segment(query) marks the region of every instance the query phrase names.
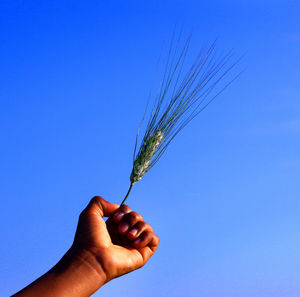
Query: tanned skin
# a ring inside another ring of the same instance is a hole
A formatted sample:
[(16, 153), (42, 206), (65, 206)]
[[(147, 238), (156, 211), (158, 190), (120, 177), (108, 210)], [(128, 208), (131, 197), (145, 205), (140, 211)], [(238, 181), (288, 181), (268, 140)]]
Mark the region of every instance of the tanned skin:
[[(74, 241), (71, 247), (59, 262), (49, 271), (12, 297), (85, 297), (90, 296), (106, 283), (113, 279), (140, 268), (148, 261), (158, 248), (159, 238), (154, 232), (151, 226), (144, 221), (141, 215), (131, 210), (129, 206), (125, 205), (120, 206), (116, 204), (110, 203), (97, 195), (90, 202), (80, 215)], [(105, 223), (103, 217), (109, 217)]]

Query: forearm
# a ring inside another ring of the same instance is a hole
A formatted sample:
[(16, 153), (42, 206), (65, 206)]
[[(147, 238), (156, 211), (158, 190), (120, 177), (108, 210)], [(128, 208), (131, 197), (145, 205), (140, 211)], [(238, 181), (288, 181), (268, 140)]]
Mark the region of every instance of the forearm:
[(90, 296), (102, 286), (106, 281), (106, 276), (94, 255), (87, 251), (78, 251), (71, 248), (65, 255), (52, 269), (18, 293), (12, 296), (15, 297), (49, 297), (47, 296), (56, 297), (85, 297)]

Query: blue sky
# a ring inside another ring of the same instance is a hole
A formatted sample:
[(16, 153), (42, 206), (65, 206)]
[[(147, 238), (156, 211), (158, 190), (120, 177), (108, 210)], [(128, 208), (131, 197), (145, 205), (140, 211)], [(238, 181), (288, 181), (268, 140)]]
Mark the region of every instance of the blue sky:
[(99, 194), (111, 202), (120, 202), (128, 189), (135, 133), (143, 112), (162, 45), (169, 40), (175, 23), (182, 23), (186, 32), (193, 30), (191, 55), (202, 45), (218, 37), (218, 48), (228, 50), (233, 48), (237, 56), (246, 54), (240, 66), (247, 69), (242, 76), (180, 134), (160, 161), (132, 191), (127, 203), (152, 225), (162, 240), (157, 253), (143, 269), (113, 281), (101, 289), (95, 296), (232, 297), (297, 297), (300, 291), (300, 196), (299, 183), (300, 161), (300, 4), (295, 1), (188, 1), (84, 1), (5, 1), (0, 2), (0, 95), (1, 100), (0, 119), (1, 196), (0, 295), (7, 296), (17, 291), (49, 269), (71, 245), (79, 213), (93, 195)]

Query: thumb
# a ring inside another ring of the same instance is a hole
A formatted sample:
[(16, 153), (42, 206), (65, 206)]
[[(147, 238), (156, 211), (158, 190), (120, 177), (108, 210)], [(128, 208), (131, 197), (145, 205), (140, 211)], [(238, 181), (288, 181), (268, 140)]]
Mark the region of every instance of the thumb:
[(93, 213), (98, 215), (102, 217), (104, 216), (107, 217), (112, 215), (120, 206), (120, 205), (108, 202), (106, 200), (99, 196), (94, 196), (90, 201), (85, 210), (90, 213)]

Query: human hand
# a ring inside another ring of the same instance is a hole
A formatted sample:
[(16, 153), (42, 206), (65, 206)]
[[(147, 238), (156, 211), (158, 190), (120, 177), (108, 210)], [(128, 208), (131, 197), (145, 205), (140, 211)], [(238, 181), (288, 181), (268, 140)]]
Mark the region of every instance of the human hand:
[[(80, 255), (84, 251), (94, 255), (98, 266), (99, 264), (105, 278), (104, 283), (137, 269), (143, 266), (155, 252), (159, 243), (159, 237), (154, 234), (152, 227), (143, 220), (142, 216), (135, 212), (132, 212), (130, 208), (126, 205), (118, 206), (120, 205), (110, 203), (100, 197), (96, 196), (90, 202), (87, 207), (83, 211), (80, 216), (74, 242), (71, 249), (79, 251)], [(110, 217), (105, 223), (103, 217)], [(99, 266), (95, 268), (99, 271)]]
[[(94, 197), (83, 211), (80, 216), (74, 241), (70, 249), (55, 266), (46, 273), (13, 296), (16, 297), (41, 297), (45, 296), (62, 297), (86, 297), (90, 296), (104, 284), (112, 279), (139, 268), (145, 264), (157, 249), (159, 242), (159, 238), (153, 233), (153, 229), (148, 225), (138, 213), (132, 212), (128, 206), (109, 203), (101, 197)], [(109, 219), (105, 222), (103, 216), (109, 216)]]

